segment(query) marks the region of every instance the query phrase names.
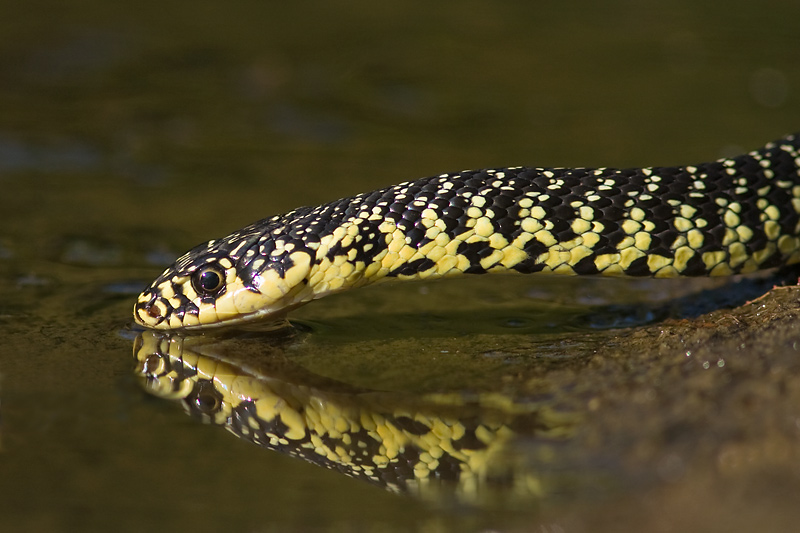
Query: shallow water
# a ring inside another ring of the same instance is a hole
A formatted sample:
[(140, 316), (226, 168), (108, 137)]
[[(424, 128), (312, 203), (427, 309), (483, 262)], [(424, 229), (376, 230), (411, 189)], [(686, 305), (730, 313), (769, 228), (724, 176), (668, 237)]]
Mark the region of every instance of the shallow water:
[(557, 439), (520, 428), (502, 458), (536, 481), (536, 490), (513, 498), (490, 484), (479, 496), (463, 499), (452, 486), (431, 497), (398, 494), (257, 446), (186, 416), (178, 405), (147, 393), (132, 355), (131, 307), (137, 293), (182, 251), (261, 217), (410, 179), (457, 169), (522, 164), (545, 166), (634, 166), (698, 162), (752, 148), (799, 128), (797, 6), (794, 2), (617, 2), (568, 4), (459, 2), (375, 4), (350, 1), (327, 5), (96, 2), (65, 4), (45, 0), (6, 6), (0, 21), (0, 416), (0, 529), (61, 530), (222, 529), (253, 531), (455, 531), (782, 530), (797, 522), (800, 367), (793, 361), (800, 339), (789, 293), (735, 311), (725, 309), (761, 295), (771, 281), (735, 284), (491, 277), (370, 288), (316, 302), (292, 314), (297, 330), (287, 339), (228, 341), (214, 354), (249, 365), (283, 361), (313, 382), (391, 395), (391, 405), (443, 393), (469, 399), (492, 393), (508, 400), (501, 410), (546, 408), (571, 421)]

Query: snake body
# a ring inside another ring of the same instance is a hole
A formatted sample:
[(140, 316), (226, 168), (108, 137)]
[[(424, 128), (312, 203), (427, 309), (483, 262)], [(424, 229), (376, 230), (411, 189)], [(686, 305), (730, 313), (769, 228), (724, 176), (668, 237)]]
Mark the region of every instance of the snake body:
[(263, 219), (227, 236), (193, 248), (168, 268), (139, 296), (133, 312), (137, 322), (149, 328), (189, 330), (280, 317), (293, 308), (326, 295), (389, 279), (430, 279), (453, 275), (505, 272), (619, 276), (716, 276), (743, 273), (800, 262), (800, 137), (792, 134), (747, 154), (696, 165), (623, 169), (509, 167), (438, 175)]

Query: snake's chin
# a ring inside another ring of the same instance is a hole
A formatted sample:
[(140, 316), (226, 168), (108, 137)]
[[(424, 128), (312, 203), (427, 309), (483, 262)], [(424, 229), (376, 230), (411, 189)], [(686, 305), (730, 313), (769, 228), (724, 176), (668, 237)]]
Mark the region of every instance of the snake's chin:
[(162, 326), (157, 326), (149, 329), (183, 333), (192, 335), (201, 334), (210, 330), (215, 331), (221, 331), (234, 329), (252, 332), (272, 332), (293, 327), (287, 317), (288, 312), (304, 304), (300, 303), (277, 311), (260, 310), (253, 313), (240, 315), (235, 318), (222, 320), (218, 322), (205, 324), (190, 325), (179, 328), (172, 328), (166, 323)]

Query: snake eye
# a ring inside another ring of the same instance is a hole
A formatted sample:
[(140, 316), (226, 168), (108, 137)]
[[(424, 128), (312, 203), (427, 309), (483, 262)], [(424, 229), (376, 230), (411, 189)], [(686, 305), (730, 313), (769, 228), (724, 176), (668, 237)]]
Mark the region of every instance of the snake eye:
[(197, 270), (193, 275), (191, 281), (193, 287), (198, 294), (203, 295), (212, 295), (218, 292), (224, 286), (225, 276), (224, 271), (219, 265), (207, 265)]

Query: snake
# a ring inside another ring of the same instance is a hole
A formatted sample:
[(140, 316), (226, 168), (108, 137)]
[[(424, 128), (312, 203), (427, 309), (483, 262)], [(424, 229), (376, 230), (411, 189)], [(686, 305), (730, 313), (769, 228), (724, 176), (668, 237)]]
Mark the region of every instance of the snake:
[[(135, 371), (147, 393), (179, 403), (189, 415), (211, 425), (222, 426), (235, 436), (263, 448), (294, 457), (378, 487), (389, 492), (429, 499), (451, 495), (463, 503), (480, 504), (491, 494), (522, 501), (549, 496), (565, 481), (553, 465), (552, 448), (566, 442), (575, 434), (582, 416), (527, 398), (513, 398), (501, 392), (445, 392), (417, 394), (359, 389), (309, 372), (293, 372), (263, 364), (257, 369), (234, 356), (204, 355), (203, 337), (185, 338), (173, 334), (147, 330), (138, 335), (134, 344)], [(200, 345), (190, 343), (200, 338)], [(268, 353), (260, 361), (269, 360)]]
[(741, 155), (693, 165), (633, 168), (568, 168), (510, 167), (445, 173), (266, 218), (225, 236), (196, 246), (175, 261), (140, 294), (134, 306), (134, 320), (144, 327), (163, 330), (191, 330), (283, 320), (288, 312), (312, 300), (386, 280), (428, 280), (464, 274), (507, 273), (576, 275), (673, 277), (686, 276), (727, 276), (798, 263), (800, 252), (800, 134), (792, 134)]

